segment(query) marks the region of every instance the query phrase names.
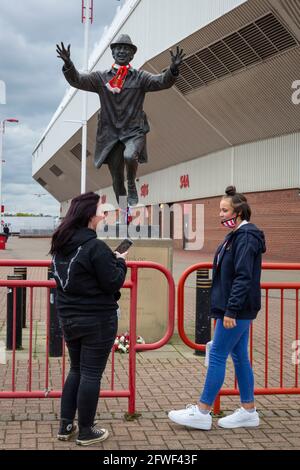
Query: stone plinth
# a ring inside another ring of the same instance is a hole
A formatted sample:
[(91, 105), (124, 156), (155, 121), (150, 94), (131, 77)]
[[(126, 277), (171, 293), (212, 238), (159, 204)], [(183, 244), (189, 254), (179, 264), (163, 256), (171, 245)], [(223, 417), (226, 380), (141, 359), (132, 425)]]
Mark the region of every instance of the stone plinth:
[[(162, 338), (167, 328), (168, 314), (168, 283), (163, 273), (154, 269), (138, 269), (138, 289), (137, 312), (137, 335), (141, 335), (147, 343), (154, 342)], [(152, 261), (161, 264), (172, 272), (173, 250), (173, 241), (170, 239), (142, 239), (133, 239), (134, 245), (129, 249), (127, 259), (129, 261)], [(129, 323), (130, 289), (121, 289), (122, 296), (119, 302), (121, 313), (119, 324), (118, 334), (122, 333), (129, 330)], [(113, 250), (118, 246), (121, 240), (119, 238), (111, 239), (101, 238)], [(128, 269), (127, 278), (129, 281), (131, 269)]]

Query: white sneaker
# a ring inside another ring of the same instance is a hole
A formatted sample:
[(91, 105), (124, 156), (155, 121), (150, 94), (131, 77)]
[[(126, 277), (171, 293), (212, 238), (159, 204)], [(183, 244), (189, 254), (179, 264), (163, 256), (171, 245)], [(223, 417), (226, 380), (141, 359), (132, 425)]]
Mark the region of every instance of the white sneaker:
[(187, 405), (185, 409), (177, 410), (173, 410), (168, 413), (169, 419), (178, 424), (204, 430), (210, 430), (212, 425), (212, 418), (210, 413), (206, 414), (201, 413), (197, 405)]
[(225, 428), (229, 428), (250, 427), (255, 427), (259, 426), (260, 421), (259, 416), (255, 408), (255, 412), (249, 412), (242, 407), (238, 409), (233, 413), (227, 416), (218, 420), (218, 426)]

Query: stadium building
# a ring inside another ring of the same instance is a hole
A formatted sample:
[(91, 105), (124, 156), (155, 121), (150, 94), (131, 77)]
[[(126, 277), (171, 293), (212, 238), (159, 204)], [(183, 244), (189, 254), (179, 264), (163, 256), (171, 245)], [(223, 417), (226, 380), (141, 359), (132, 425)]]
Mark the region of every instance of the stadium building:
[[(186, 53), (177, 82), (170, 90), (146, 94), (145, 107), (151, 129), (147, 139), (149, 163), (139, 165), (137, 184), (140, 202), (149, 208), (156, 205), (171, 205), (175, 203), (204, 204), (204, 226), (205, 232), (203, 253), (212, 253), (224, 235), (219, 222), (219, 199), (227, 185), (234, 184), (239, 192), (246, 193), (253, 211), (252, 221), (265, 231), (268, 247), (268, 256), (275, 260), (300, 261), (300, 0), (128, 0), (118, 13), (91, 57), (90, 70), (111, 68), (112, 58), (109, 44), (122, 33), (129, 34), (138, 48), (133, 63), (134, 68), (142, 68), (152, 73), (160, 73), (170, 65), (170, 50), (180, 45)], [(81, 124), (67, 121), (80, 120), (82, 115), (82, 97), (80, 91), (70, 88), (33, 152), (33, 178), (60, 202), (63, 216), (71, 198), (80, 193), (81, 149)], [(95, 170), (93, 159), (99, 102), (97, 94), (88, 93), (87, 190), (97, 191), (107, 203), (116, 204), (107, 165)], [(176, 248), (187, 249), (184, 237), (173, 242)], [(171, 217), (171, 224), (177, 222)]]

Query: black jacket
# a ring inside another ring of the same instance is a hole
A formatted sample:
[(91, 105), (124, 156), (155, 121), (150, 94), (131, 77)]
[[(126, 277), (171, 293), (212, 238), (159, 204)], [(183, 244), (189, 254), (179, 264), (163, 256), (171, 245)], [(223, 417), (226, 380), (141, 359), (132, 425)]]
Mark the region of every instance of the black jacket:
[(232, 318), (241, 319), (255, 319), (261, 307), (261, 296), (260, 283), (262, 255), (266, 250), (264, 233), (257, 228), (254, 224), (248, 223), (233, 231), (227, 236), (222, 244), (218, 248), (214, 259), (213, 272), (213, 279), (211, 291), (211, 316), (214, 318), (223, 318), (225, 315)]
[(60, 318), (75, 318), (78, 320), (82, 319), (91, 324), (95, 323), (101, 314), (105, 314), (115, 312), (118, 307), (116, 300), (119, 298), (118, 292), (124, 282), (127, 270), (125, 261), (121, 258), (117, 259), (109, 247), (103, 241), (96, 239), (96, 232), (88, 228), (83, 228), (76, 231), (61, 253), (55, 255), (52, 260), (52, 270), (57, 286), (57, 293), (56, 304)]

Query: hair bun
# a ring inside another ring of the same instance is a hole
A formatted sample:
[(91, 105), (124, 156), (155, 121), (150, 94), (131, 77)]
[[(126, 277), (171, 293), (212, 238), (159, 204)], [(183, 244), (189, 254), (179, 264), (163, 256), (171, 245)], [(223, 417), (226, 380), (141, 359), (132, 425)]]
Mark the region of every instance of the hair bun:
[(225, 190), (225, 194), (228, 196), (233, 196), (237, 193), (236, 191), (236, 187), (234, 186), (228, 186)]

